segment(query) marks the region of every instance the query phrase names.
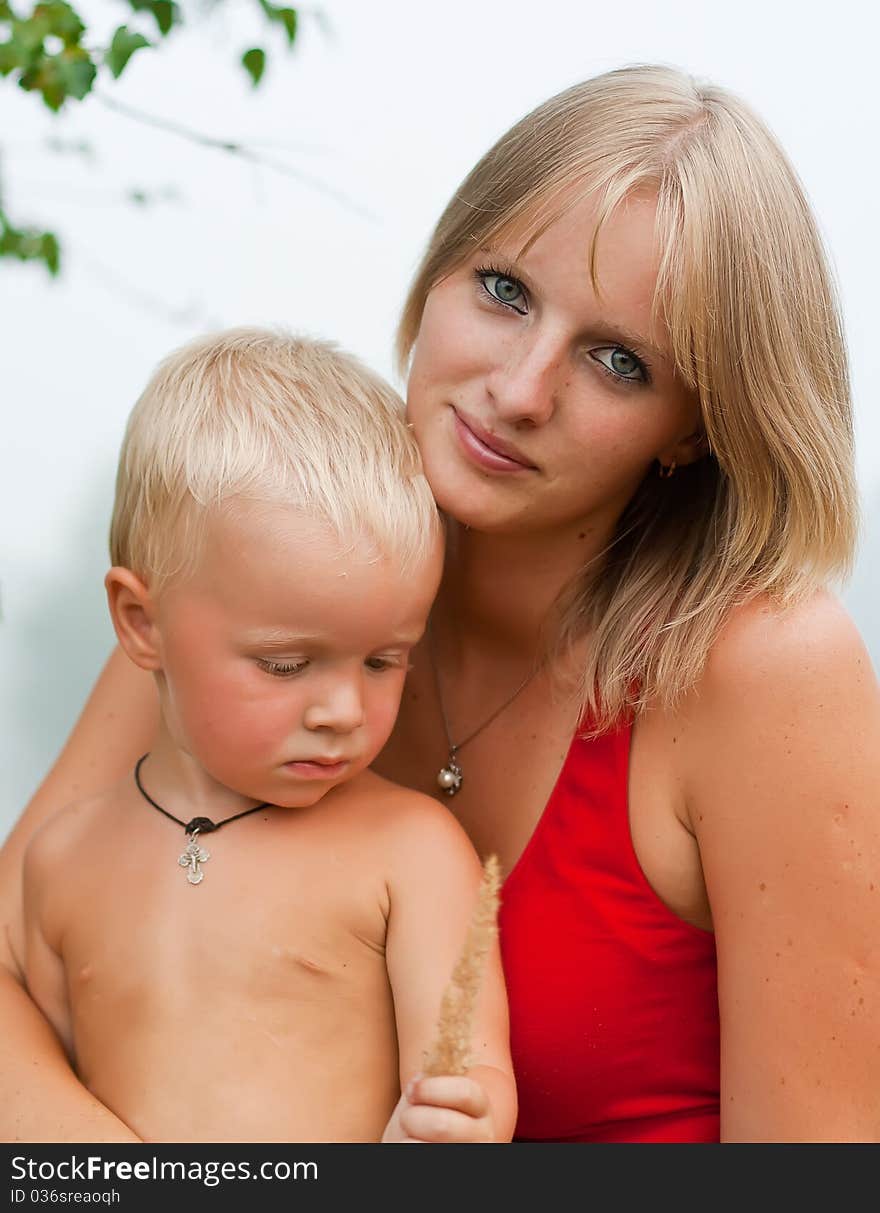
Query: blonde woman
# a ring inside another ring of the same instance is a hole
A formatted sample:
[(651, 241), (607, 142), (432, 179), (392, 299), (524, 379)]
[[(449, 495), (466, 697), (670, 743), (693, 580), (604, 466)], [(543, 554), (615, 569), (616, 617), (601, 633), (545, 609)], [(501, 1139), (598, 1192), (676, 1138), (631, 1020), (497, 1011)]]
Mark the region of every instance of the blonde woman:
[[(867, 654), (850, 620), (824, 586), (848, 568), (856, 527), (850, 408), (842, 334), (822, 247), (795, 174), (762, 123), (734, 96), (663, 68), (610, 72), (555, 97), (517, 124), (477, 165), (442, 215), (404, 309), (398, 348), (409, 369), (408, 410), (433, 491), (449, 522), (446, 569), (426, 639), (417, 647), (397, 728), (378, 764), (381, 774), (443, 798), (482, 853), (497, 851), (506, 870), (502, 930), (520, 1108), (518, 1138), (561, 1141), (876, 1140), (880, 1135), (880, 1055), (875, 1044), (880, 972), (874, 925), (880, 898), (880, 696)], [(113, 655), (64, 751), (4, 850), (5, 917), (16, 916), (20, 852), (35, 824), (64, 801), (117, 779), (149, 747), (156, 711), (151, 688)], [(35, 1139), (131, 1140), (127, 1129), (74, 1082), (57, 1045), (12, 976), (3, 984), (5, 1133)]]

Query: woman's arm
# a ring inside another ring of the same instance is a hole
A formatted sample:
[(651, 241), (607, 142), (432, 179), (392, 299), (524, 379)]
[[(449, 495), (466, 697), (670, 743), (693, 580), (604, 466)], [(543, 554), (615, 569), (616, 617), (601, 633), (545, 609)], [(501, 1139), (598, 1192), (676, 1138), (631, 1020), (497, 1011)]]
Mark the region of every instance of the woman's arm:
[(133, 766), (136, 758), (150, 747), (157, 725), (157, 700), (152, 678), (139, 671), (118, 648), (111, 656), (61, 754), (0, 850), (0, 913), (4, 929), (0, 941), (0, 1020), (5, 1028), (0, 1035), (0, 1141), (74, 1141), (131, 1142), (139, 1139), (76, 1081), (58, 1039), (22, 988), (21, 939), (22, 858), (31, 833), (53, 812), (69, 802), (106, 787)]
[(876, 1041), (880, 998), (880, 691), (866, 650), (844, 610), (824, 594), (783, 614), (754, 605), (740, 612), (725, 630), (708, 665), (688, 729), (690, 806), (716, 929), (721, 1023), (722, 1141), (880, 1141), (880, 1050)]
[(0, 1038), (0, 1140), (8, 1142), (97, 1142), (130, 1143), (141, 1140), (79, 1083), (72, 1071), (58, 1039), (14, 976), (6, 967), (0, 967), (0, 1012), (4, 1025)]

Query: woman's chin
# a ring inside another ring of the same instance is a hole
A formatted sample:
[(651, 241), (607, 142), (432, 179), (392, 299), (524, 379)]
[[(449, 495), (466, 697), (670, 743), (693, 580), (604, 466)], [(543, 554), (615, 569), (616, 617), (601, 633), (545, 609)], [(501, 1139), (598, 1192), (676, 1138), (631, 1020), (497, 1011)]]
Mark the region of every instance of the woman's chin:
[(534, 529), (537, 481), (532, 479), (537, 473), (509, 475), (478, 468), (458, 450), (454, 438), (445, 433), (438, 433), (421, 442), (425, 473), (439, 509), (450, 519), (473, 530), (489, 533), (513, 533)]
[(450, 521), (468, 530), (486, 534), (513, 536), (530, 532), (535, 529), (533, 516), (529, 519), (528, 510), (520, 504), (518, 508), (511, 503), (499, 500), (496, 494), (461, 491), (451, 491), (443, 494), (442, 490), (435, 494), (438, 506)]

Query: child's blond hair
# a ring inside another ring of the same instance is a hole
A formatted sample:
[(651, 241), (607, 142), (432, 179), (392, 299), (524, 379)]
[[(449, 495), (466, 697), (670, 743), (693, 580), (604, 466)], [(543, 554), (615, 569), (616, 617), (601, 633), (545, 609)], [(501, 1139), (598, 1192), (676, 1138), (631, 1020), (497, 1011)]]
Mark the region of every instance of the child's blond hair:
[(160, 364), (131, 413), (120, 454), (110, 540), (111, 562), (134, 570), (155, 589), (195, 567), (205, 512), (237, 498), (287, 504), (327, 523), (343, 542), (366, 543), (410, 567), (432, 549), (441, 523), (397, 394), (377, 375), (329, 343), (258, 328), (238, 328), (200, 338), (178, 350)]

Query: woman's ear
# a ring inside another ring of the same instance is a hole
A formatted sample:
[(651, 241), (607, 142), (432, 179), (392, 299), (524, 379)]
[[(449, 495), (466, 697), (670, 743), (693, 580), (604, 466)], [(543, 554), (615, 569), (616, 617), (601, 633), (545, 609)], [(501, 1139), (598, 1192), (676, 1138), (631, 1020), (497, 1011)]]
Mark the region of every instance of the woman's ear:
[(157, 670), (161, 668), (161, 646), (156, 624), (155, 603), (145, 583), (129, 569), (115, 566), (106, 574), (105, 584), (112, 623), (121, 646), (136, 665), (145, 670)]
[(674, 463), (678, 467), (683, 467), (695, 462), (710, 453), (709, 443), (704, 431), (698, 430), (689, 435), (661, 453), (658, 457), (661, 466), (668, 466)]

